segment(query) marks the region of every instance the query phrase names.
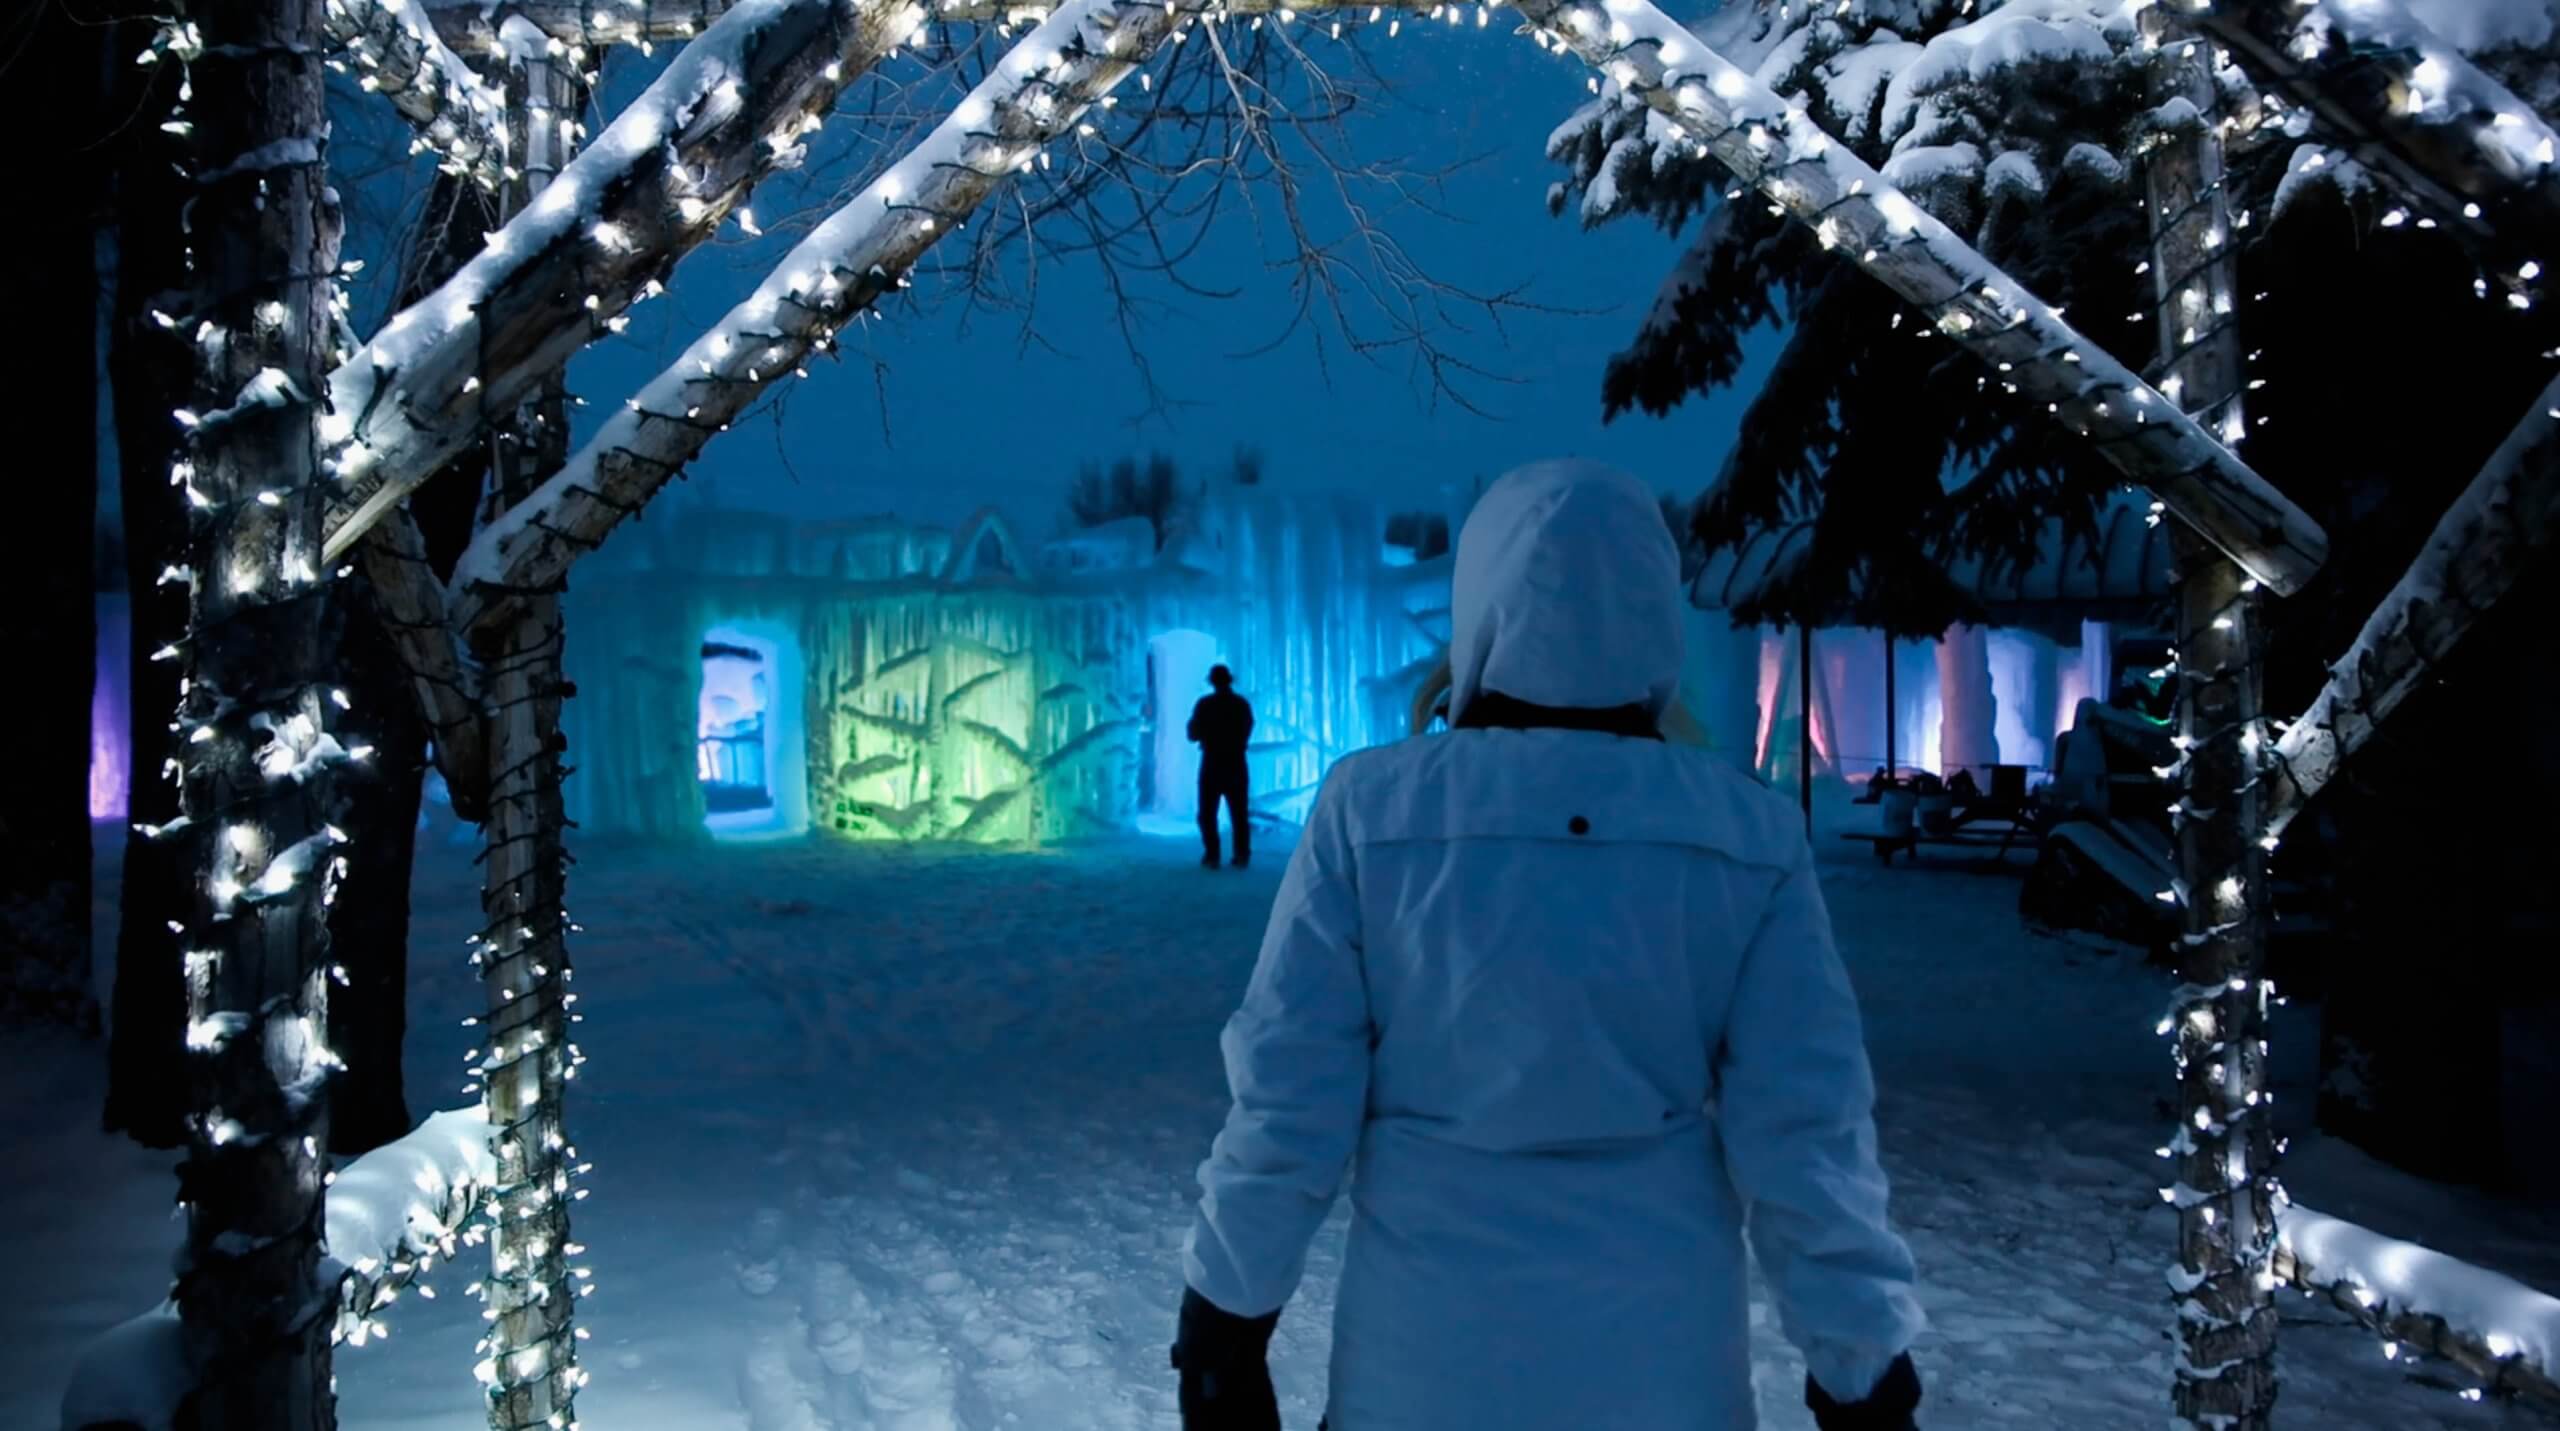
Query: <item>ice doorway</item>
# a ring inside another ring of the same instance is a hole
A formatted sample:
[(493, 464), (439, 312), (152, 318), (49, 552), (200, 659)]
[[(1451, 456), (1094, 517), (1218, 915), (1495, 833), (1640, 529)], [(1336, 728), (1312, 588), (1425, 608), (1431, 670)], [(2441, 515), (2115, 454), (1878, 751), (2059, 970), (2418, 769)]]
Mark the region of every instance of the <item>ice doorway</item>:
[(1180, 830), (1188, 831), (1197, 814), (1197, 756), (1188, 738), (1188, 721), (1194, 703), (1208, 691), (1208, 673), (1217, 660), (1217, 644), (1208, 633), (1182, 628), (1161, 633), (1149, 640), (1147, 666), (1147, 724), (1140, 767), (1139, 807), (1142, 817), (1177, 823)]
[(719, 836), (794, 834), (806, 828), (806, 817), (801, 742), (796, 645), (780, 633), (729, 625), (707, 629), (700, 643), (701, 679), (697, 704), (697, 769), (707, 829)]

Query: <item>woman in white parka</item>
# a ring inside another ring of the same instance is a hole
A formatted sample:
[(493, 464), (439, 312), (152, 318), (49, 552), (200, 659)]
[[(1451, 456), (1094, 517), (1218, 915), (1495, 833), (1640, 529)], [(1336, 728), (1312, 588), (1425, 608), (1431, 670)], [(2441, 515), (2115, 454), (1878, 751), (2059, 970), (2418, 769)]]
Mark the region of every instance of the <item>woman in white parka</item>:
[(1175, 1355), (1186, 1431), (1277, 1431), (1266, 1343), (1349, 1169), (1354, 1216), (1337, 1300), (1329, 1391), (1330, 1431), (1729, 1431), (1754, 1425), (1743, 1244), (1746, 1229), (1789, 1336), (1808, 1359), (1807, 1399), (1826, 1431), (1910, 1428), (1920, 1389), (1906, 1349), (1921, 1326), (1908, 1250), (1888, 1226), (1863, 1037), (1796, 811), (1718, 759), (1659, 739), (1681, 666), (1683, 604), (1676, 552), (1653, 497), (1633, 478), (1583, 462), (1515, 470), (1482, 496), (1456, 547), (1450, 731), (1345, 758), (1326, 780), (1282, 883), (1250, 986), (1222, 1041), (1235, 1105), (1204, 1166)]

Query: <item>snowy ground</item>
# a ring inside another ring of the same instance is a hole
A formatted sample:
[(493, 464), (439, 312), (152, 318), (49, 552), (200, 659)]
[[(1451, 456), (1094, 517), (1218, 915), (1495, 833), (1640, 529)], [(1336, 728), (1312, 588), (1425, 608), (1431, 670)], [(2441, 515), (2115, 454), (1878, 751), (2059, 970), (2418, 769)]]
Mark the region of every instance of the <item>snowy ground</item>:
[[(1193, 1169), (1224, 1107), (1214, 1034), (1245, 980), (1282, 851), (1252, 874), (1204, 874), (1177, 841), (1032, 853), (799, 846), (676, 851), (587, 849), (573, 881), (586, 1050), (572, 1129), (597, 1172), (578, 1227), (599, 1275), (584, 1422), (603, 1431), (1108, 1431), (1176, 1426), (1165, 1359)], [(2154, 1192), (2164, 1053), (2149, 1031), (2165, 986), (2118, 953), (2026, 933), (2015, 915), (2016, 876), (1945, 862), (1885, 869), (1844, 842), (1825, 839), (1826, 889), (1869, 1019), (1898, 1215), (1917, 1247), (1935, 1328), (1921, 1350), (1929, 1427), (2105, 1430), (2165, 1423), (2167, 1218)], [(82, 1339), (160, 1295), (169, 1242), (167, 1161), (92, 1133), (99, 1083), (94, 1045), (8, 1034), (5, 1129), (16, 1175), (0, 1188), (0, 1259), (19, 1291), (0, 1305), (0, 1427), (47, 1428), (70, 1356)], [(2463, 1403), (2384, 1361), (2363, 1334), (2288, 1302), (2286, 1424), (2322, 1428), (2548, 1427), (2531, 1412)], [(388, 1343), (340, 1353), (344, 1425), (467, 1431), (481, 1424), (469, 1371), (476, 1308), (451, 1275), (439, 1301), (402, 1300)], [(2309, 1146), (2292, 1177), (2304, 1200), (2552, 1284), (2550, 1226), (2375, 1171), (2343, 1149)], [(477, 913), (467, 849), (422, 855), (410, 1054), (415, 1108), (460, 1101), (465, 1016), (476, 1003), (461, 944)], [(1342, 1224), (1336, 1215), (1274, 1348), (1290, 1431), (1315, 1423)], [(1763, 1423), (1801, 1429), (1800, 1367), (1754, 1306)]]

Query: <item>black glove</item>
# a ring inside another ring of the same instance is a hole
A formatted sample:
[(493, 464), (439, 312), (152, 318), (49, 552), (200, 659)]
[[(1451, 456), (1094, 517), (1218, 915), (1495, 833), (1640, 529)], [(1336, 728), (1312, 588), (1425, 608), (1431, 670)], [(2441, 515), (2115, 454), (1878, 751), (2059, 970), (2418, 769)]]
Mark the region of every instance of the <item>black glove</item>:
[(1268, 1371), (1267, 1349), (1280, 1313), (1245, 1319), (1220, 1309), (1197, 1292), (1186, 1288), (1179, 1315), (1177, 1338), (1171, 1350), (1171, 1365), (1180, 1372), (1179, 1405), (1184, 1431), (1281, 1431), (1276, 1396)]
[(1909, 1354), (1899, 1356), (1863, 1401), (1839, 1403), (1808, 1375), (1805, 1399), (1821, 1431), (1916, 1431), (1915, 1411), (1922, 1398), (1921, 1382)]

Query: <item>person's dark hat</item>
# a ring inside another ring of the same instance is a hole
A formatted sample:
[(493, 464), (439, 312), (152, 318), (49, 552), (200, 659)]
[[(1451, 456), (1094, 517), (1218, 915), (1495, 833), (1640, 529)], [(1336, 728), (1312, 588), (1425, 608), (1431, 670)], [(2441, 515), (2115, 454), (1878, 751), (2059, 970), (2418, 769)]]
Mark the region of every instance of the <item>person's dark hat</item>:
[(1233, 685), (1233, 674), (1227, 666), (1220, 664), (1213, 666), (1208, 674), (1209, 683), (1214, 687), (1222, 689)]

